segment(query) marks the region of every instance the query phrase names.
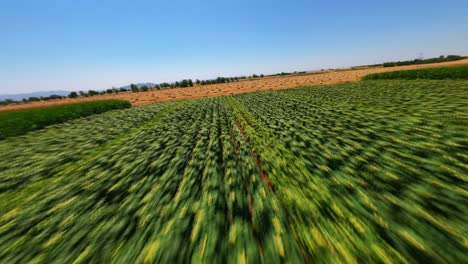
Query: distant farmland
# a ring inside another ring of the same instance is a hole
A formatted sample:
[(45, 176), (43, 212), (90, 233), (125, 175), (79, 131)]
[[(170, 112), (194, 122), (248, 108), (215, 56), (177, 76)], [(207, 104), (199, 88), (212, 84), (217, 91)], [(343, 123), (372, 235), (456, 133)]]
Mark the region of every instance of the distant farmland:
[(249, 92), (272, 90), (277, 90), (308, 85), (332, 84), (357, 81), (367, 74), (412, 69), (417, 69), (463, 65), (468, 65), (468, 59), (458, 61), (439, 63), (404, 66), (390, 67), (386, 68), (378, 67), (367, 68), (355, 70), (350, 69), (319, 72), (314, 72), (292, 76), (280, 76), (260, 78), (252, 80), (244, 80), (239, 82), (220, 84), (161, 90), (157, 91), (141, 92), (134, 93), (130, 92), (121, 94), (106, 95), (73, 99), (35, 102), (23, 104), (4, 106), (0, 106), (0, 111), (10, 111), (18, 109), (26, 109), (46, 106), (66, 104), (81, 101), (87, 101), (113, 99), (117, 99), (130, 101), (135, 106), (159, 102), (173, 101), (227, 95), (239, 94)]
[[(242, 263), (465, 263), (467, 258), (468, 196), (466, 187), (468, 171), (468, 80), (420, 81), (385, 80), (329, 85), (155, 104), (108, 112), (71, 121), (0, 142), (0, 259), (2, 263), (55, 262), (187, 263), (191, 262)], [(326, 78), (340, 73), (329, 73), (321, 77), (314, 75), (281, 80), (292, 82), (301, 78)], [(360, 78), (362, 72), (349, 72), (348, 78)], [(258, 80), (259, 85), (269, 80)]]

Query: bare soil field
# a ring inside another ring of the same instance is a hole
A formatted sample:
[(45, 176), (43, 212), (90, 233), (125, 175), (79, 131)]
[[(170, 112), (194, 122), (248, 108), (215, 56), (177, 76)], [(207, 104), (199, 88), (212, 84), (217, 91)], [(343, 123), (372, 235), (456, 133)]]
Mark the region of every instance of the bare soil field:
[(50, 101), (44, 101), (13, 105), (3, 106), (0, 107), (0, 112), (67, 104), (76, 102), (100, 100), (113, 99), (118, 99), (127, 100), (136, 106), (160, 102), (181, 100), (205, 97), (221, 96), (267, 90), (276, 90), (308, 85), (333, 84), (337, 83), (358, 81), (364, 76), (368, 74), (401, 70), (416, 69), (436, 67), (445, 67), (463, 65), (468, 65), (468, 59), (458, 61), (441, 63), (415, 65), (383, 68), (383, 67), (352, 70), (353, 69), (319, 72), (315, 72), (303, 75), (270, 77), (251, 80), (245, 80), (233, 83), (217, 84), (184, 88), (167, 89), (163, 90), (133, 93), (132, 92), (73, 99), (66, 99)]

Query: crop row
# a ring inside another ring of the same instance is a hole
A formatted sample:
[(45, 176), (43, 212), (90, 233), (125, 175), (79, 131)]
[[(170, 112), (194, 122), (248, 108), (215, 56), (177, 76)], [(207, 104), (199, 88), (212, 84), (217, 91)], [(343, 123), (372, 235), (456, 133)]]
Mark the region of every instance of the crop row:
[(152, 120), (157, 122), (157, 117), (163, 115), (166, 109), (177, 107), (178, 103), (167, 103), (123, 110), (119, 110), (70, 121), (66, 123), (50, 126), (45, 130), (34, 131), (26, 135), (8, 138), (0, 142), (0, 193), (13, 191), (18, 187), (29, 182), (47, 178), (62, 165), (78, 160), (82, 157), (99, 151), (98, 147), (107, 142), (107, 145), (123, 143), (128, 133), (138, 131), (133, 127), (139, 127)]
[[(98, 146), (76, 159), (59, 164), (45, 177), (38, 176), (31, 180), (10, 185), (2, 195), (5, 201), (1, 207), (4, 215), (0, 220), (0, 259), (9, 262), (94, 262), (186, 262), (190, 261), (239, 262), (260, 262), (266, 259), (277, 264), (286, 259), (300, 261), (302, 257), (298, 246), (284, 222), (285, 217), (275, 197), (261, 177), (252, 154), (230, 112), (225, 99), (206, 99), (181, 103), (177, 105), (168, 104), (164, 115), (149, 120), (147, 124), (115, 139)], [(16, 179), (15, 172), (5, 170), (1, 177)], [(143, 113), (128, 113), (135, 118)], [(54, 130), (50, 129), (43, 132), (46, 136)], [(89, 125), (95, 124), (96, 118), (92, 118)], [(34, 163), (40, 163), (39, 157)]]
[(468, 222), (467, 157), (468, 81), (368, 81), (359, 83), (312, 87), (152, 105), (110, 112), (53, 126), (19, 137), (0, 141), (0, 262), (69, 263), (188, 263), (298, 263), (303, 262), (332, 263), (391, 263), (436, 262), (462, 263), (466, 257)]
[[(292, 218), (290, 222), (297, 238), (315, 259), (325, 262), (336, 260), (336, 256), (345, 263), (374, 262), (461, 262), (465, 257), (467, 221), (466, 186), (468, 172), (466, 150), (468, 111), (466, 94), (468, 82), (401, 82), (377, 82), (304, 88), (278, 92), (239, 95), (235, 97), (238, 118), (250, 127), (253, 140), (263, 151), (258, 152), (262, 162), (271, 166), (270, 178), (285, 212)], [(274, 164), (282, 161), (277, 155), (283, 156), (284, 164)]]
[(426, 69), (406, 70), (380, 73), (370, 74), (363, 77), (363, 80), (381, 80), (402, 79), (406, 80), (423, 79), (443, 80), (444, 79), (468, 79), (468, 66), (460, 66), (456, 67), (430, 68)]

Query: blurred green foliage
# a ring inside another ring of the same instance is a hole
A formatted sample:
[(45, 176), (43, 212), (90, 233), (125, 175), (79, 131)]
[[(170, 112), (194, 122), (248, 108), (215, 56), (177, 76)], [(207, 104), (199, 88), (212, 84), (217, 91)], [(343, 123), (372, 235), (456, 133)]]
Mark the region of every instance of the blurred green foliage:
[(22, 136), (8, 138), (0, 142), (0, 262), (5, 263), (190, 263), (464, 263), (467, 257), (468, 205), (467, 177), (468, 173), (468, 81), (390, 80), (329, 85), (148, 105), (76, 119)]
[(363, 77), (363, 80), (381, 80), (402, 79), (406, 80), (423, 79), (443, 80), (444, 79), (468, 79), (468, 66), (462, 66), (458, 67), (452, 67), (434, 68), (411, 70), (396, 71), (381, 73), (377, 73), (368, 75)]
[(105, 101), (97, 101), (77, 103), (58, 106), (31, 109), (5, 112), (0, 112), (0, 139), (11, 136), (15, 136), (24, 134), (30, 131), (41, 129), (49, 125), (60, 123), (69, 120), (105, 112), (110, 110), (128, 108), (132, 106), (128, 101), (116, 100), (107, 100)]

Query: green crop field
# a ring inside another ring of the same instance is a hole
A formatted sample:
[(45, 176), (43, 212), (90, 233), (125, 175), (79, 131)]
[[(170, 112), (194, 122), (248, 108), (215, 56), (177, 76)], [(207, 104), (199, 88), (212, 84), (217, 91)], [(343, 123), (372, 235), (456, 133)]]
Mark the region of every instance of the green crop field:
[(380, 73), (370, 74), (363, 77), (363, 80), (381, 80), (400, 79), (404, 80), (427, 79), (439, 80), (450, 79), (450, 80), (457, 79), (468, 79), (468, 66), (458, 66), (454, 67), (430, 68), (424, 69), (408, 70), (396, 71)]
[(324, 263), (467, 263), (468, 252), (468, 81), (460, 80), (384, 80), (321, 86), (158, 104), (113, 111), (74, 120), (0, 141), (0, 263)]
[(119, 109), (130, 108), (131, 104), (127, 101), (119, 100), (105, 100), (101, 101), (96, 101), (76, 103), (64, 105), (39, 108), (6, 112), (0, 112), (0, 139), (11, 136), (21, 135), (31, 131), (41, 129), (49, 125), (60, 123), (73, 119), (101, 113), (112, 110)]

